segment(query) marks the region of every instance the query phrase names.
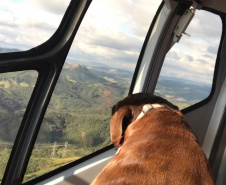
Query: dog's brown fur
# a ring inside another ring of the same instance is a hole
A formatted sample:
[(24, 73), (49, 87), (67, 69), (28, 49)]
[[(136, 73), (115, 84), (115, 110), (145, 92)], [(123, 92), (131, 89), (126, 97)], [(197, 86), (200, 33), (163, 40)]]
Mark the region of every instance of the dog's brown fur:
[[(164, 99), (147, 93), (138, 93), (127, 97), (114, 106), (112, 110), (111, 127), (111, 139), (115, 146), (118, 147), (122, 136), (123, 130), (125, 130), (124, 137), (124, 142), (119, 154), (109, 163), (92, 183), (91, 185), (214, 185), (213, 180), (207, 159), (204, 153), (199, 145), (195, 136), (192, 132), (190, 127), (177, 107)], [(149, 111), (141, 118), (137, 120), (136, 119), (142, 109), (143, 105), (148, 103), (150, 104), (157, 103), (167, 105), (167, 107), (153, 109)]]

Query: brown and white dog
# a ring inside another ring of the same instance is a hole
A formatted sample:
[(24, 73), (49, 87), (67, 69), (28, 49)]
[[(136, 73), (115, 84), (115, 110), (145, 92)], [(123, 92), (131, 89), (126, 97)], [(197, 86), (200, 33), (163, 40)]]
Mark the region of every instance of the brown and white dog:
[(117, 155), (113, 159), (103, 170), (90, 185), (214, 185), (208, 161), (189, 125), (181, 113), (176, 106), (164, 99), (147, 93), (139, 93), (130, 95), (115, 105), (112, 110), (112, 115), (110, 129), (111, 140), (116, 147), (122, 146), (118, 151)]

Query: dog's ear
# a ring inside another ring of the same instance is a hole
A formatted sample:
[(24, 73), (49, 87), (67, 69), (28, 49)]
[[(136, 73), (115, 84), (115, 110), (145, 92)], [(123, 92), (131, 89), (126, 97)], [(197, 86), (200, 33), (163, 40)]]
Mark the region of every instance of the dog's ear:
[(115, 111), (116, 108), (114, 107), (112, 111), (112, 114), (110, 126), (110, 132), (111, 140), (113, 143), (115, 147), (118, 147), (120, 143), (122, 136), (123, 128), (126, 128), (128, 120), (131, 120), (131, 111), (129, 107), (128, 106), (124, 106)]

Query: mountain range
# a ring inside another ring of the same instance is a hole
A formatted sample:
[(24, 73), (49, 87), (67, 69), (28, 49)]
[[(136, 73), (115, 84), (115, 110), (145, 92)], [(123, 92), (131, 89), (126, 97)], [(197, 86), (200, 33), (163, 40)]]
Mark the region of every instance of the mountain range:
[[(63, 68), (42, 123), (36, 142), (35, 147), (32, 153), (24, 180), (27, 181), (80, 158), (111, 144), (110, 137), (110, 119), (112, 106), (127, 95), (133, 74), (130, 70), (114, 68), (105, 65), (94, 63), (91, 65), (87, 64), (73, 64), (74, 61), (69, 61), (73, 63), (66, 62)], [(0, 168), (0, 181), (3, 176), (10, 152), (29, 100), (36, 83), (38, 75), (37, 71), (20, 71), (0, 74), (0, 158), (2, 162)], [(183, 79), (164, 77), (160, 77), (154, 94), (161, 96), (178, 105), (181, 109), (201, 101), (209, 95), (211, 88), (209, 84), (199, 84)], [(67, 150), (65, 149), (68, 142)], [(57, 147), (54, 149), (55, 143)], [(49, 158), (54, 155), (54, 158)]]
[[(106, 65), (98, 64), (97, 66), (93, 65), (73, 64), (66, 62), (63, 68), (62, 72), (55, 89), (48, 108), (39, 134), (38, 141), (43, 143), (56, 142), (63, 142), (68, 141), (71, 143), (75, 143), (79, 146), (87, 145), (88, 146), (100, 146), (110, 142), (109, 137), (109, 126), (111, 107), (118, 101), (127, 95), (133, 74), (131, 71), (116, 68), (112, 68)], [(9, 141), (14, 140), (28, 102), (36, 82), (38, 75), (36, 71), (24, 71), (20, 72), (16, 72), (0, 74), (0, 140)], [(208, 97), (211, 90), (210, 85), (205, 83), (199, 84), (195, 82), (177, 78), (159, 76), (160, 78), (156, 87), (155, 94), (163, 97), (176, 104), (182, 109), (198, 102)], [(18, 50), (0, 48), (0, 52), (5, 51), (16, 51)], [(80, 135), (86, 135), (86, 139)], [(90, 124), (94, 125), (91, 130)]]

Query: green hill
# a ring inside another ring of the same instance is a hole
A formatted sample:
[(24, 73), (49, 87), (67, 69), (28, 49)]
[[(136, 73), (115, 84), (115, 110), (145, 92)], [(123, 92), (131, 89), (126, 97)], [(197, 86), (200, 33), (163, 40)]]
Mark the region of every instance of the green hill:
[(199, 102), (203, 100), (208, 97), (211, 91), (211, 87), (209, 84), (201, 83), (190, 81), (184, 79), (174, 78), (164, 77), (160, 77), (158, 83), (156, 87), (155, 94), (156, 95), (163, 97), (167, 99), (173, 103), (177, 105), (182, 109)]
[[(105, 133), (106, 125), (109, 125), (109, 119), (111, 110), (111, 106), (121, 99), (127, 94), (132, 74), (131, 72), (118, 69), (112, 69), (105, 67), (86, 67), (82, 65), (66, 63), (63, 69), (44, 119), (43, 124), (38, 139), (39, 142), (47, 143), (68, 141), (82, 145), (81, 136), (85, 129), (88, 135), (92, 135), (93, 139), (92, 146), (96, 146), (99, 144), (104, 143), (109, 135), (109, 129)], [(26, 107), (37, 79), (38, 74), (34, 71), (23, 71), (4, 74), (0, 74), (0, 127), (0, 140), (13, 141)], [(209, 86), (187, 83), (183, 81), (175, 79), (160, 78), (154, 94), (162, 96), (177, 104), (185, 107), (201, 100), (208, 96), (210, 90)], [(93, 121), (93, 125), (98, 122), (97, 129), (94, 134), (94, 129), (88, 130)], [(98, 133), (98, 129), (103, 130), (104, 133)]]
[[(38, 140), (41, 142), (47, 143), (56, 141), (61, 142), (68, 140), (73, 143), (80, 143), (75, 139), (79, 136), (70, 136), (75, 134), (70, 134), (71, 130), (66, 128), (71, 127), (78, 128), (79, 123), (83, 123), (83, 129), (89, 130), (88, 128), (91, 121), (105, 124), (102, 119), (106, 120), (106, 124), (108, 125), (110, 109), (113, 104), (114, 103), (122, 98), (127, 93), (128, 85), (126, 87), (124, 83), (116, 82), (112, 82), (101, 77), (94, 73), (85, 66), (79, 65), (66, 64), (63, 69), (50, 103), (45, 117), (43, 123)], [(27, 72), (21, 72), (2, 74), (0, 76), (0, 111), (1, 115), (0, 118), (1, 122), (0, 123), (2, 129), (0, 129), (0, 140), (14, 141), (15, 133), (11, 136), (11, 126), (18, 129), (18, 120), (21, 120), (37, 78), (37, 73), (33, 71), (29, 71)], [(95, 135), (93, 145), (97, 145), (96, 143), (104, 142), (105, 140), (102, 136), (98, 139)], [(63, 135), (59, 130), (63, 130), (64, 131)], [(72, 120), (77, 120), (75, 124)], [(107, 126), (103, 125), (104, 129)], [(82, 130), (78, 132), (83, 132)], [(106, 137), (109, 133), (108, 131)]]
[[(109, 135), (110, 130), (109, 126), (111, 113), (111, 107), (118, 101), (127, 95), (133, 73), (125, 70), (109, 68), (105, 66), (101, 67), (87, 66), (76, 64), (70, 64), (66, 63), (56, 86), (46, 113), (32, 155), (26, 174), (25, 181), (32, 179), (45, 173), (91, 153), (108, 145), (111, 143)], [(4, 170), (16, 135), (26, 107), (36, 82), (38, 74), (34, 71), (22, 71), (3, 74), (0, 74), (0, 160), (3, 161), (0, 170), (0, 180), (3, 175)], [(155, 94), (164, 97), (183, 108), (199, 101), (208, 96), (210, 89), (209, 85), (188, 83), (184, 80), (180, 79), (171, 79), (167, 78), (160, 78), (159, 82), (156, 88)], [(52, 143), (57, 143), (55, 150)], [(69, 143), (66, 150), (65, 147), (67, 142)]]
[[(128, 93), (129, 83), (125, 83), (123, 78), (113, 82), (105, 75), (107, 78), (101, 76), (91, 68), (86, 67), (82, 65), (66, 64), (63, 69), (60, 77), (53, 94), (42, 124), (36, 143), (36, 150), (34, 150), (27, 170), (26, 180), (30, 179), (47, 172), (48, 169), (54, 169), (74, 160), (80, 158), (108, 145), (111, 144), (109, 133), (110, 114), (112, 105), (124, 97)], [(24, 71), (4, 74), (0, 74), (0, 142), (0, 159), (5, 161), (0, 170), (0, 179), (3, 174), (5, 166), (21, 121), (25, 110), (38, 76), (37, 72), (33, 71)], [(63, 147), (57, 147), (53, 159), (49, 159), (52, 154), (52, 145), (54, 142), (63, 144), (69, 142), (66, 155), (63, 158)], [(37, 164), (40, 160), (50, 168)], [(9, 142), (8, 145), (5, 141)]]
[(66, 64), (63, 69), (61, 76), (68, 80), (68, 81), (75, 82), (89, 82), (102, 83), (106, 83), (106, 80), (99, 76), (92, 73), (88, 68), (83, 65), (73, 64)]

